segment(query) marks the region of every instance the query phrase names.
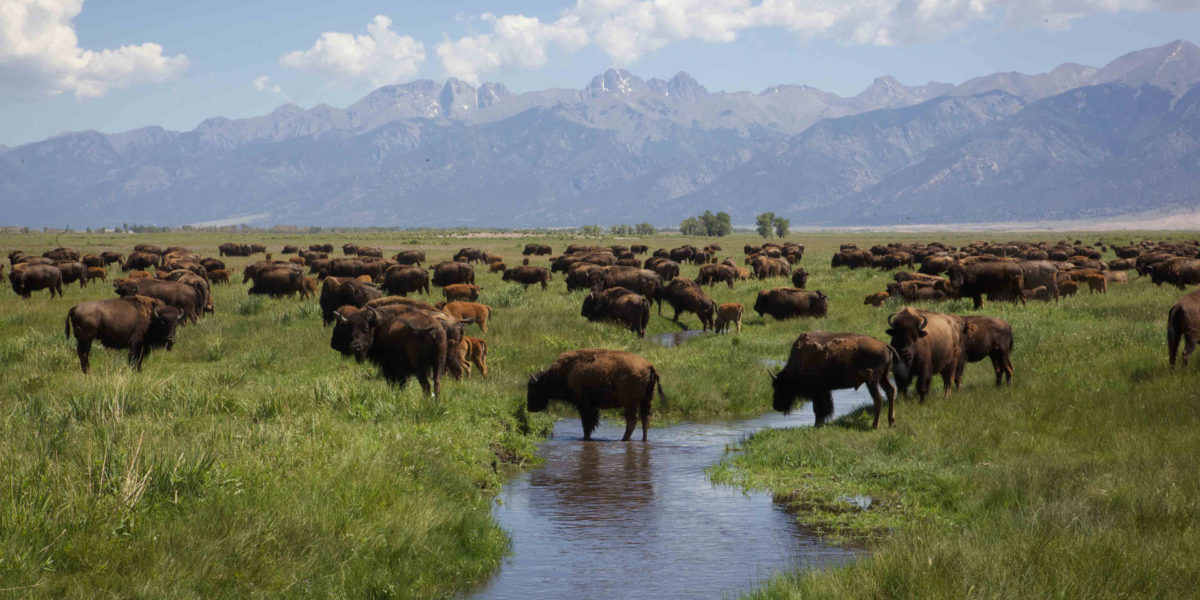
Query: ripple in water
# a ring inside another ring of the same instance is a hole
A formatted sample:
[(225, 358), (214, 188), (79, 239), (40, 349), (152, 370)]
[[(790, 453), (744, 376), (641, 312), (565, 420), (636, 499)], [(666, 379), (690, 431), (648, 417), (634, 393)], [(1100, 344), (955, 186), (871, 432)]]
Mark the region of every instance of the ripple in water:
[[(508, 482), (493, 513), (513, 541), (513, 552), (497, 575), (472, 597), (484, 599), (567, 599), (571, 600), (623, 598), (684, 599), (730, 597), (766, 581), (777, 572), (794, 567), (817, 568), (840, 564), (854, 557), (854, 550), (826, 546), (800, 529), (792, 518), (766, 494), (713, 485), (703, 472), (722, 458), (725, 447), (762, 428), (812, 425), (813, 417), (807, 403), (788, 416), (773, 414), (754, 419), (683, 424), (650, 429), (650, 442), (619, 442), (624, 424), (609, 419), (593, 435), (600, 441), (584, 444), (579, 419), (565, 419), (555, 425), (554, 438), (540, 445), (545, 464)], [(868, 394), (845, 390), (835, 393), (835, 414), (843, 414), (871, 400)]]

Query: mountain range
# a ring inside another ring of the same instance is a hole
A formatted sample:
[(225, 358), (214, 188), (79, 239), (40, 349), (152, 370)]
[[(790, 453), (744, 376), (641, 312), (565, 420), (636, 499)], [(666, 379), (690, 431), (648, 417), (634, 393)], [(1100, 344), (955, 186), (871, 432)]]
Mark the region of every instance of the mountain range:
[(108, 226), (124, 222), (174, 225), (221, 221), (303, 225), (533, 227), (648, 222), (667, 226), (703, 210), (725, 210), (740, 224), (767, 210), (791, 218), (794, 225), (842, 226), (1089, 218), (1190, 210), (1200, 206), (1200, 48), (1182, 40), (1127, 54), (1099, 68), (1066, 63), (1044, 74), (996, 73), (962, 82), (905, 86), (892, 77), (880, 77), (855, 97), (843, 97), (804, 85), (777, 85), (760, 92), (711, 92), (687, 74), (643, 80), (622, 69), (597, 75), (583, 88), (514, 93), (501, 84), (419, 81), (381, 87), (345, 109), (322, 104), (307, 110), (289, 103), (264, 116), (243, 119), (211, 118), (187, 133), (150, 127), (111, 135), (85, 130), (11, 148), (0, 145), (0, 207), (8, 224), (39, 226)]

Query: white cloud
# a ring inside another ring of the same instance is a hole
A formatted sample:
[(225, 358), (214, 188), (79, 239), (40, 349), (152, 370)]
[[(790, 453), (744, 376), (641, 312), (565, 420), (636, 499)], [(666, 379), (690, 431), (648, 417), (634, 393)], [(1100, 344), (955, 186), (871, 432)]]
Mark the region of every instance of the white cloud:
[(78, 100), (102, 96), (112, 89), (147, 81), (160, 82), (177, 77), (189, 66), (186, 55), (164, 56), (162, 46), (155, 43), (122, 46), (115, 49), (89, 50), (80, 48), (72, 21), (82, 10), (83, 0), (0, 0), (0, 89), (3, 94), (33, 96), (72, 92)]
[(417, 73), (425, 58), (424, 45), (410, 36), (400, 36), (390, 29), (392, 22), (387, 16), (377, 15), (367, 27), (368, 35), (355, 36), (347, 33), (324, 32), (309, 50), (291, 52), (280, 57), (280, 64), (285, 67), (313, 72), (340, 79), (364, 79), (377, 86), (388, 84), (411, 77)]
[(892, 45), (937, 39), (947, 33), (983, 21), (1000, 21), (1016, 26), (1067, 27), (1072, 20), (1089, 15), (1122, 11), (1174, 11), (1200, 8), (1199, 0), (686, 0), (581, 0), (549, 24), (523, 15), (482, 15), (491, 25), (491, 32), (457, 39), (445, 39), (435, 48), (448, 75), (475, 82), (485, 73), (511, 66), (533, 68), (544, 66), (550, 47), (569, 54), (591, 44), (605, 52), (616, 66), (623, 66), (672, 42), (690, 40), (717, 43), (733, 42), (741, 31), (754, 28), (780, 28), (806, 39), (823, 37), (849, 44)]
[(252, 84), (255, 89), (259, 91), (267, 91), (279, 95), (283, 95), (283, 90), (279, 85), (273, 84), (268, 76), (263, 75), (253, 80)]

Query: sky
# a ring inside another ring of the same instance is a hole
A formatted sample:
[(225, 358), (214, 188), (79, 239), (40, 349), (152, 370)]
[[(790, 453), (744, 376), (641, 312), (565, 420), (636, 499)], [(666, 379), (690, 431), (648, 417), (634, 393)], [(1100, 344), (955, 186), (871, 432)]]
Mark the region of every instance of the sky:
[(685, 70), (710, 90), (762, 90), (774, 84), (805, 84), (843, 95), (855, 95), (879, 76), (890, 75), (911, 86), (937, 80), (952, 83), (998, 71), (1045, 72), (1066, 61), (1099, 67), (1123, 53), (1181, 39), (1200, 43), (1200, 0), (610, 0), (478, 2), (289, 1), (285, 2), (209, 0), (200, 4), (141, 0), (0, 0), (0, 144), (15, 146), (66, 132), (92, 129), (110, 133), (152, 125), (187, 131), (213, 115), (234, 118), (264, 114), (289, 101), (306, 108), (322, 103), (345, 107), (381, 85), (423, 79), (501, 82), (515, 92), (554, 87), (580, 88), (609, 67), (624, 67), (640, 77), (669, 77)]

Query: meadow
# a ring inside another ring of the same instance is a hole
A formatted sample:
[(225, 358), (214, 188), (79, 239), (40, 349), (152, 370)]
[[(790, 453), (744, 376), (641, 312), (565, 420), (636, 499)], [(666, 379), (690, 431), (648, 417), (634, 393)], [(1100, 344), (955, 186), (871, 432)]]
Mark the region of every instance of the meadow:
[[(414, 381), (400, 389), (331, 350), (315, 300), (251, 298), (243, 285), (214, 286), (215, 314), (180, 329), (174, 350), (151, 353), (141, 374), (130, 371), (122, 351), (93, 348), (91, 374), (81, 375), (72, 341), (62, 337), (65, 312), (79, 301), (114, 297), (110, 284), (72, 285), (60, 300), (38, 291), (30, 301), (0, 291), (0, 591), (20, 597), (266, 597), (405, 598), (451, 597), (469, 590), (498, 569), (509, 543), (490, 515), (491, 500), (512, 469), (530, 468), (555, 416), (574, 416), (567, 410), (529, 415), (524, 408), (525, 379), (568, 348), (601, 347), (635, 351), (656, 364), (671, 402), (656, 405), (650, 426), (701, 417), (753, 415), (770, 410), (770, 384), (761, 359), (785, 360), (790, 343), (801, 330), (852, 331), (884, 337), (886, 315), (901, 305), (863, 306), (863, 296), (884, 289), (891, 272), (829, 268), (829, 258), (841, 242), (939, 240), (958, 245), (977, 239), (1061, 239), (1065, 234), (820, 234), (791, 235), (805, 246), (809, 286), (831, 296), (828, 317), (779, 322), (761, 319), (750, 310), (757, 290), (791, 284), (781, 279), (710, 288), (714, 301), (747, 304), (742, 335), (700, 336), (672, 349), (659, 346), (648, 336), (699, 327), (695, 315), (684, 314), (681, 325), (654, 313), (644, 341), (617, 325), (588, 322), (578, 314), (585, 292), (568, 293), (558, 273), (548, 290), (509, 283), (477, 266), (481, 299), (496, 310), (488, 334), (490, 377), (446, 382), (437, 401), (424, 396)], [(821, 429), (768, 431), (753, 437), (711, 470), (715, 481), (773, 490), (805, 524), (830, 538), (868, 547), (864, 558), (838, 570), (783, 574), (756, 597), (1180, 597), (1200, 589), (1198, 373), (1166, 368), (1165, 314), (1180, 292), (1133, 277), (1104, 296), (1083, 293), (1051, 304), (942, 303), (937, 310), (995, 315), (1011, 321), (1016, 339), (1014, 386), (995, 390), (990, 365), (973, 364), (955, 396), (899, 403), (896, 429), (870, 431), (861, 412)], [(34, 255), (59, 244), (90, 252), (130, 249), (136, 243), (185, 246), (207, 257), (224, 241), (265, 243), (275, 253), (286, 244), (351, 242), (396, 250), (421, 248), (434, 263), (466, 245), (497, 253), (516, 265), (524, 243), (648, 244), (652, 248), (711, 241), (668, 235), (647, 238), (455, 237), (433, 233), (211, 234), (0, 234), (0, 253), (20, 248)], [(762, 238), (739, 234), (718, 240), (740, 262), (742, 245)], [(1170, 238), (1160, 233), (1120, 232), (1104, 239)], [(871, 509), (857, 510), (844, 499), (852, 494), (872, 497)], [(238, 268), (262, 256), (225, 260)], [(694, 277), (698, 267), (685, 264), (682, 275)]]

